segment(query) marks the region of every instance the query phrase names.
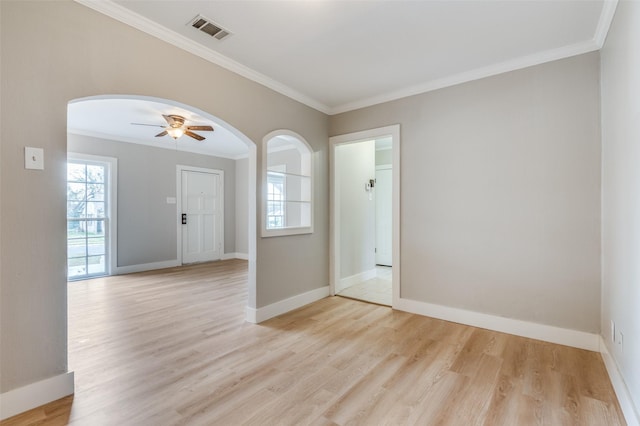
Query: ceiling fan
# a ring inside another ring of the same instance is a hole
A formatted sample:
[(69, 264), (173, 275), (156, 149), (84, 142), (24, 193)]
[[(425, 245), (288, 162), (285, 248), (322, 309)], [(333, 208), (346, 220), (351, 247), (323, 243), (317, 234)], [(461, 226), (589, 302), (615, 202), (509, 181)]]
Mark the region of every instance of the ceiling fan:
[(185, 125), (185, 118), (181, 116), (172, 114), (163, 116), (167, 123), (167, 126), (150, 124), (136, 123), (130, 123), (133, 125), (140, 125), (158, 127), (162, 127), (165, 129), (154, 137), (161, 137), (168, 135), (177, 140), (180, 136), (186, 135), (199, 141), (201, 141), (206, 138), (192, 131), (214, 131), (213, 127), (208, 125)]

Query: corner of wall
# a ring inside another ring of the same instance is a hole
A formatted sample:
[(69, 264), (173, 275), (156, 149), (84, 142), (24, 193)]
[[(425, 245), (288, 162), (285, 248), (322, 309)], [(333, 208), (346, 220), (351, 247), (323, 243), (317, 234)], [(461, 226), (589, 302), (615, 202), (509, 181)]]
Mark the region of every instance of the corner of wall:
[(56, 400), (65, 397), (74, 393), (74, 372), (66, 372), (66, 373), (33, 383), (23, 387), (0, 394), (0, 420), (4, 420), (8, 418), (40, 406)]
[(632, 398), (623, 376), (620, 372), (616, 362), (610, 353), (602, 336), (600, 336), (600, 352), (608, 374), (615, 393), (618, 399), (621, 408), (628, 426), (640, 426), (640, 414), (638, 410), (635, 406)]

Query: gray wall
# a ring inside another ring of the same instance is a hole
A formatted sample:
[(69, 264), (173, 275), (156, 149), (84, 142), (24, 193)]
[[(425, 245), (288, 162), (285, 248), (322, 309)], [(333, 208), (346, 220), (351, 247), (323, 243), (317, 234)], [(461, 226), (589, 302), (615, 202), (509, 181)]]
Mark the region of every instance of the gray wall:
[[(603, 230), (602, 328), (604, 339), (624, 378), (635, 403), (636, 413), (640, 413), (640, 323), (640, 271), (638, 267), (640, 256), (640, 195), (639, 185), (640, 173), (640, 2), (620, 1), (602, 53), (602, 140), (603, 150), (602, 177), (603, 195), (602, 200)], [(615, 320), (617, 331), (624, 333), (623, 348), (611, 340), (610, 323)]]
[(336, 188), (336, 195), (340, 201), (340, 278), (345, 278), (375, 269), (375, 198), (369, 199), (369, 192), (365, 192), (365, 185), (370, 179), (375, 178), (375, 141), (370, 141), (336, 146), (335, 157), (335, 166), (337, 171)]
[(235, 216), (236, 229), (235, 232), (235, 252), (242, 254), (248, 254), (248, 171), (249, 163), (248, 159), (241, 159), (236, 161), (236, 193)]
[(588, 332), (600, 332), (600, 168), (599, 53), (592, 53), (500, 75), (331, 117), (329, 134), (337, 135), (399, 123), (401, 127), (401, 297), (409, 299)]
[(232, 253), (236, 251), (235, 243), (236, 237), (235, 210), (236, 206), (235, 193), (236, 170), (234, 160), (141, 145), (72, 134), (68, 134), (68, 152), (73, 152), (113, 157), (118, 159), (117, 230), (117, 266), (126, 266), (165, 261), (176, 260), (177, 243), (176, 204), (167, 204), (166, 197), (176, 197), (176, 166), (181, 165), (224, 170), (224, 253)]
[[(68, 101), (82, 97), (105, 94), (143, 95), (173, 100), (202, 110), (229, 123), (255, 143), (276, 129), (289, 129), (303, 136), (315, 150), (315, 234), (305, 236), (257, 239), (257, 307), (328, 285), (328, 195), (327, 116), (251, 81), (71, 1), (0, 1), (0, 48), (2, 55), (0, 78), (2, 115), (0, 119), (1, 156), (0, 187), (1, 200), (0, 221), (0, 304), (2, 331), (0, 337), (0, 393), (66, 372), (67, 368), (67, 306), (65, 264), (65, 178), (67, 147), (66, 113)], [(45, 154), (45, 171), (28, 171), (23, 168), (24, 146), (43, 147)], [(168, 84), (177, 77), (184, 77), (180, 84)], [(261, 174), (258, 163), (258, 189)], [(256, 148), (261, 159), (260, 142)]]

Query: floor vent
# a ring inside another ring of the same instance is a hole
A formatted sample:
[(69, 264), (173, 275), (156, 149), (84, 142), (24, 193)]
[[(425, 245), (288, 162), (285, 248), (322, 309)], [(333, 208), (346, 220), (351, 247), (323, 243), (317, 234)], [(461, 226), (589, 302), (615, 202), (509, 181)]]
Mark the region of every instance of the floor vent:
[(222, 40), (231, 35), (231, 33), (223, 28), (217, 24), (206, 18), (201, 15), (197, 15), (193, 20), (191, 20), (189, 24), (193, 27), (201, 31), (218, 40)]

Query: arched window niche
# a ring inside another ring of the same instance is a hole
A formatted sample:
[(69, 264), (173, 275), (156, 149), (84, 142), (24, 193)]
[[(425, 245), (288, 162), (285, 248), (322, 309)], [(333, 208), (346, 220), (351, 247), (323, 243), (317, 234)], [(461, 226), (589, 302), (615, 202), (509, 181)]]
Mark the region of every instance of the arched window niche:
[(267, 237), (313, 233), (313, 152), (310, 146), (303, 137), (289, 130), (277, 130), (266, 135), (263, 140), (262, 161), (262, 181), (263, 185), (262, 210), (262, 237)]

